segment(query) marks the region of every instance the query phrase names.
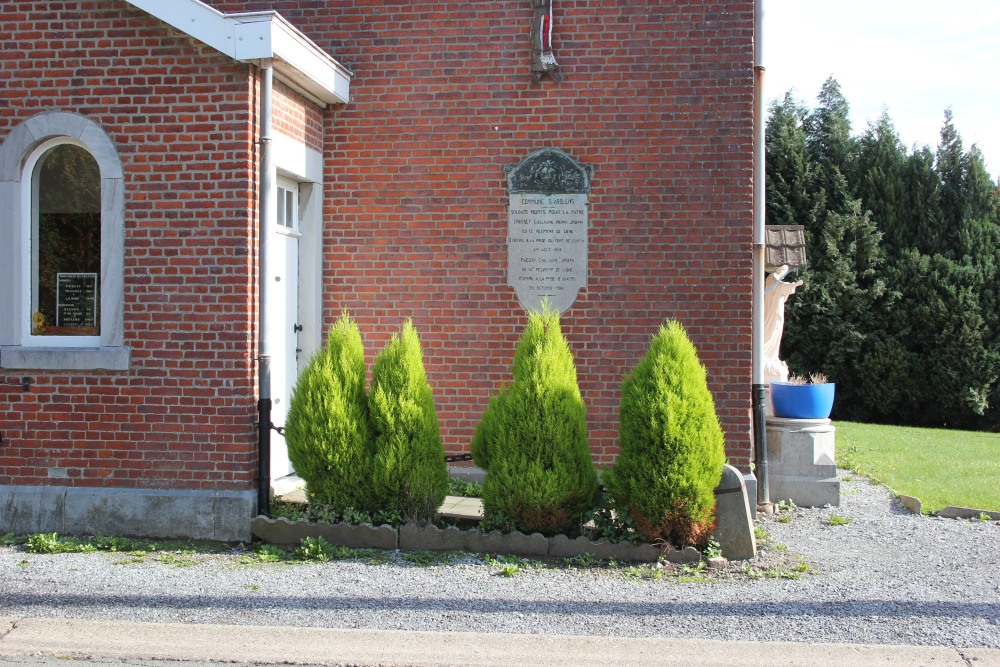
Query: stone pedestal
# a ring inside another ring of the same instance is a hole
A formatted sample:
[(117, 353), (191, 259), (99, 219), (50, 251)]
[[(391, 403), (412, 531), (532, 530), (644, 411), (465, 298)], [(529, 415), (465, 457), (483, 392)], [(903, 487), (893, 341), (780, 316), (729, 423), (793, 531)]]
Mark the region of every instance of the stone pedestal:
[(840, 483), (838, 479), (834, 456), (835, 450), (835, 428), (829, 419), (787, 419), (770, 416), (766, 420), (766, 428), (768, 463), (769, 497), (772, 502), (790, 500), (801, 507), (812, 507), (828, 505), (840, 506)]

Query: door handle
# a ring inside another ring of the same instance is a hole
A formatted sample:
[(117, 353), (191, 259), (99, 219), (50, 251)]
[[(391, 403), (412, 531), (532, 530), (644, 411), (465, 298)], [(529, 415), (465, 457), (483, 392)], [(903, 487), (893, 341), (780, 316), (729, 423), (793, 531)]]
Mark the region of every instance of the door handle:
[(299, 324), (294, 324), (293, 327), (293, 333), (297, 333), (302, 331), (303, 330), (303, 326)]

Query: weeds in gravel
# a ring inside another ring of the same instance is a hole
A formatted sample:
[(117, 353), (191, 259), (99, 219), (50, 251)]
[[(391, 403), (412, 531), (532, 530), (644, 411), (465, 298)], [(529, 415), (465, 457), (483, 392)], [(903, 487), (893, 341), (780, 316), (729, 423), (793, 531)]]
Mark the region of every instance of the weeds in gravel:
[[(293, 556), (302, 561), (328, 562), (332, 560), (355, 559), (370, 555), (374, 552), (368, 549), (356, 549), (343, 546), (334, 546), (322, 537), (323, 536), (302, 538), (299, 547), (293, 552)], [(276, 562), (281, 559), (282, 550), (278, 548), (272, 548), (267, 550), (258, 550), (258, 555), (263, 551), (270, 562)]]
[(88, 541), (84, 541), (74, 538), (59, 538), (58, 533), (41, 533), (29, 535), (26, 542), (26, 547), (29, 552), (39, 554), (76, 553), (83, 553), (96, 551), (96, 547)]
[[(0, 535), (0, 544), (11, 546), (23, 544), (25, 551), (41, 554), (104, 551), (122, 554), (116, 565), (134, 565), (154, 559), (161, 564), (184, 568), (199, 564), (198, 554), (227, 552), (235, 557), (239, 565), (248, 566), (266, 563), (325, 562), (350, 559), (372, 566), (389, 564), (427, 567), (452, 565), (465, 557), (464, 552), (444, 551), (427, 551), (395, 553), (335, 546), (321, 537), (306, 538), (292, 551), (270, 544), (257, 544), (252, 552), (237, 550), (231, 544), (173, 541), (156, 543), (146, 540), (118, 537), (60, 537), (53, 532), (22, 536), (7, 533)], [(493, 576), (514, 577), (528, 570), (561, 566), (586, 574), (652, 582), (666, 580), (678, 583), (710, 583), (741, 576), (750, 579), (795, 579), (815, 571), (802, 557), (790, 553), (761, 526), (754, 529), (762, 556), (750, 563), (731, 566), (722, 570), (709, 570), (704, 560), (692, 565), (677, 565), (666, 563), (647, 565), (620, 563), (614, 560), (603, 560), (590, 553), (564, 558), (561, 562), (533, 560), (511, 555), (484, 555), (481, 562), (491, 568)], [(702, 556), (706, 559), (716, 554), (718, 546), (710, 543)], [(839, 525), (837, 515), (828, 520), (833, 525)], [(17, 566), (26, 567), (30, 564), (25, 559)]]
[(289, 556), (285, 550), (279, 546), (271, 544), (261, 543), (255, 550), (250, 560), (260, 562), (281, 562), (287, 559)]
[(620, 569), (620, 574), (628, 579), (649, 580), (658, 581), (662, 579), (664, 575), (664, 571), (662, 566), (658, 564), (644, 565), (626, 566)]
[(152, 552), (173, 553), (175, 557), (166, 556), (165, 562), (176, 561), (169, 564), (175, 564), (184, 557), (202, 553), (224, 553), (233, 549), (232, 545), (223, 542), (171, 540), (158, 542), (143, 539), (122, 537), (86, 536), (74, 537), (70, 536), (62, 537), (54, 533), (39, 533), (21, 536), (8, 533), (3, 535), (2, 544), (9, 546), (24, 545), (28, 552), (42, 554), (77, 553), (88, 553), (98, 551), (133, 554), (141, 552), (144, 556)]
[(841, 526), (850, 524), (852, 521), (852, 519), (844, 516), (833, 514), (828, 518), (827, 523), (830, 526)]
[(167, 552), (157, 557), (154, 559), (163, 564), (170, 565), (180, 568), (192, 567), (200, 562), (196, 559), (189, 556), (191, 555), (178, 554)]
[(257, 544), (252, 554), (243, 555), (239, 560), (239, 564), (250, 566), (266, 563), (326, 562), (338, 560), (358, 559), (367, 564), (375, 565), (384, 563), (390, 560), (387, 556), (379, 555), (372, 549), (359, 549), (332, 545), (321, 536), (313, 538), (303, 538), (297, 548), (290, 552), (277, 545), (265, 543)]
[(361, 558), (362, 562), (367, 565), (383, 565), (391, 562), (392, 560), (388, 555), (379, 553), (369, 549), (370, 554)]
[(400, 555), (404, 561), (421, 567), (428, 567), (442, 565), (448, 565), (454, 563), (462, 554), (452, 551), (427, 551), (408, 552), (404, 552)]
[(700, 561), (689, 565), (681, 565), (677, 567), (677, 571), (673, 575), (673, 579), (681, 583), (714, 583), (713, 579), (703, 574), (706, 572), (707, 565), (704, 561)]
[(563, 562), (568, 566), (572, 568), (592, 568), (601, 564), (601, 560), (591, 553), (584, 553), (580, 555), (563, 558)]
[(796, 506), (792, 500), (780, 500), (775, 505), (775, 519), (780, 523), (790, 523), (793, 519), (793, 513), (796, 508)]
[(148, 552), (140, 550), (136, 550), (127, 553), (128, 558), (118, 560), (113, 562), (114, 565), (130, 565), (144, 563), (148, 554)]
[(527, 559), (518, 556), (501, 554), (494, 556), (487, 556), (483, 561), (487, 566), (498, 568), (494, 573), (497, 576), (508, 577), (512, 577), (521, 572), (530, 569), (538, 569), (545, 568), (546, 564), (540, 561)]

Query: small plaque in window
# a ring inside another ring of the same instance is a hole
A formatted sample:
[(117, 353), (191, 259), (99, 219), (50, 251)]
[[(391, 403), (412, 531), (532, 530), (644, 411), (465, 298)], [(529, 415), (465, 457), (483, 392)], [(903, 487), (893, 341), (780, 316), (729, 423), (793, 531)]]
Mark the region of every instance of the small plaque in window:
[(57, 300), (56, 327), (84, 327), (88, 328), (97, 327), (98, 278), (96, 273), (62, 273), (57, 274)]

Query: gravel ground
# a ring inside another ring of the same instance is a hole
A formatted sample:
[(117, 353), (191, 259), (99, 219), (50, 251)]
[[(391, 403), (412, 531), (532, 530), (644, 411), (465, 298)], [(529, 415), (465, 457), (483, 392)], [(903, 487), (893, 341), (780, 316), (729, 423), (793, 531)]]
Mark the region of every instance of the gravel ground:
[[(795, 509), (758, 520), (758, 531), (766, 531), (759, 558), (712, 573), (643, 567), (569, 568), (559, 565), (524, 567), (511, 578), (497, 575), (501, 566), (467, 554), (446, 565), (418, 566), (393, 553), (371, 561), (347, 560), (314, 564), (247, 563), (253, 559), (235, 554), (150, 554), (145, 560), (119, 553), (35, 555), (19, 547), (0, 547), (0, 615), (197, 623), (634, 636), (738, 640), (880, 643), (1000, 648), (1000, 523), (913, 516), (883, 487), (849, 475), (843, 483), (841, 508)], [(829, 525), (834, 515), (852, 520), (844, 525)]]

